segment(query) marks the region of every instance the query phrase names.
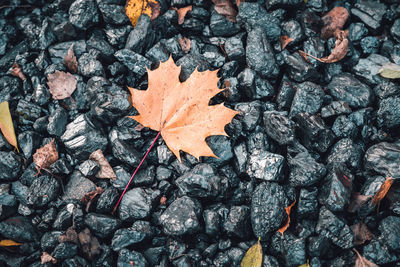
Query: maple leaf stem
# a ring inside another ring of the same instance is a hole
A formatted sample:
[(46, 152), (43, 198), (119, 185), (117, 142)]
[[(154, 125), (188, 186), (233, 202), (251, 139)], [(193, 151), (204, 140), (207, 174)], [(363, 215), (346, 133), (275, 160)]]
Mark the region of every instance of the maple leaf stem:
[(154, 145), (159, 136), (160, 136), (161, 132), (160, 130), (156, 136), (153, 141), (146, 153), (137, 167), (134, 172), (125, 188), (118, 201), (116, 205), (113, 210), (112, 214), (114, 214), (118, 206), (122, 199), (122, 198), (127, 190), (132, 180), (140, 167), (146, 158), (149, 153), (151, 149)]

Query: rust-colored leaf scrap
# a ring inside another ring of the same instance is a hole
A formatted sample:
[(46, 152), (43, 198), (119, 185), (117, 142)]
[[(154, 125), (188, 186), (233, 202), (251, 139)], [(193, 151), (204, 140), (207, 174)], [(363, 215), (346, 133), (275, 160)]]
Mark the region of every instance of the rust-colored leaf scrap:
[(72, 226), (67, 229), (65, 234), (58, 237), (58, 239), (59, 243), (68, 242), (69, 242), (73, 243), (78, 244), (78, 235), (73, 226)]
[(380, 188), (373, 197), (371, 202), (371, 206), (374, 205), (379, 205), (381, 201), (386, 195), (391, 187), (394, 181), (392, 177), (388, 177), (385, 181), (381, 186)]
[(189, 39), (185, 37), (180, 37), (178, 40), (178, 42), (183, 52), (184, 51), (185, 53), (189, 53), (190, 51), (191, 46), (191, 42), (190, 39)]
[(287, 214), (287, 219), (285, 225), (281, 227), (278, 231), (279, 232), (283, 235), (285, 231), (286, 231), (290, 224), (290, 215), (292, 207), (295, 205), (296, 201), (296, 199), (291, 205), (285, 208), (285, 210)]
[(353, 232), (354, 236), (354, 244), (357, 245), (361, 245), (365, 243), (366, 241), (370, 241), (374, 236), (373, 234), (368, 228), (366, 224), (362, 222), (358, 222), (358, 223), (353, 225), (350, 227)]
[(37, 149), (34, 155), (33, 156), (33, 161), (35, 164), (38, 171), (40, 174), (40, 170), (44, 168), (49, 168), (51, 164), (58, 160), (59, 156), (54, 142), (56, 140), (52, 138), (51, 142), (50, 142), (41, 148)]
[(74, 44), (71, 44), (70, 48), (68, 49), (67, 54), (65, 57), (63, 62), (64, 64), (71, 73), (77, 73), (78, 69), (78, 63), (75, 55), (74, 52), (73, 48)]
[(361, 256), (358, 251), (354, 248), (353, 247), (353, 251), (356, 253), (357, 257), (355, 261), (355, 267), (379, 267), (379, 266), (372, 262)]
[(243, 2), (245, 2), (245, 0), (236, 0), (235, 3), (236, 1), (236, 6), (239, 7), (239, 5)]
[(12, 66), (11, 73), (14, 76), (19, 78), (23, 81), (27, 79), (26, 78), (22, 71), (22, 70), (19, 65), (15, 62), (14, 62)]
[(289, 43), (293, 41), (294, 40), (286, 35), (282, 35), (284, 36), (280, 36), (281, 48), (283, 51)]
[(43, 265), (47, 263), (48, 263), (52, 262), (50, 263), (56, 264), (57, 262), (57, 260), (48, 253), (47, 252), (43, 252), (41, 258), (41, 264)]
[(226, 17), (229, 21), (234, 22), (236, 22), (237, 11), (233, 6), (230, 0), (212, 0), (212, 1), (214, 4), (214, 8), (217, 13)]
[(322, 17), (323, 27), (321, 30), (321, 34), (322, 38), (327, 39), (334, 36), (337, 29), (341, 30), (345, 24), (347, 19), (349, 15), (349, 13), (346, 8), (342, 7), (336, 7), (332, 9), (332, 10)]
[(335, 41), (335, 46), (329, 56), (321, 58), (316, 57), (307, 53), (303, 51), (299, 50), (300, 55), (303, 57), (308, 61), (310, 61), (306, 58), (309, 57), (319, 61), (323, 63), (334, 63), (339, 61), (345, 57), (347, 53), (348, 49), (348, 46), (347, 31), (337, 30), (335, 33), (336, 43)]
[(88, 212), (90, 207), (92, 203), (96, 198), (97, 196), (101, 195), (104, 191), (104, 189), (100, 187), (96, 187), (96, 190), (92, 191), (87, 193), (82, 197), (81, 202), (86, 203), (86, 212)]
[(152, 71), (148, 70), (148, 90), (140, 90), (129, 88), (131, 95), (133, 105), (140, 115), (136, 116), (128, 116), (144, 126), (160, 132), (166, 144), (180, 162), (180, 151), (184, 151), (199, 159), (200, 156), (207, 156), (216, 157), (211, 149), (205, 141), (206, 137), (213, 135), (227, 135), (224, 128), (238, 112), (228, 108), (222, 103), (217, 105), (209, 106), (210, 99), (223, 90), (219, 89), (217, 85), (219, 79), (217, 76), (217, 70), (200, 72), (196, 69), (186, 81), (180, 82), (179, 77), (181, 69), (177, 67), (171, 57), (165, 62), (160, 64), (158, 68)]
[(350, 205), (349, 203), (348, 209), (347, 207), (348, 212), (353, 213), (360, 209), (362, 205), (366, 203), (368, 200), (372, 198), (371, 196), (367, 195), (361, 195), (361, 194), (357, 192), (353, 192), (351, 196)]
[(89, 156), (89, 159), (96, 161), (100, 166), (100, 170), (99, 171), (96, 175), (97, 178), (104, 179), (111, 179), (115, 180), (117, 178), (115, 173), (113, 169), (110, 165), (108, 161), (105, 157), (101, 149), (99, 149), (95, 151)]
[(47, 76), (47, 80), (48, 80), (47, 84), (52, 95), (53, 99), (57, 99), (59, 100), (64, 99), (71, 96), (74, 91), (75, 91), (77, 84), (77, 80), (72, 74), (65, 72), (60, 71), (56, 70), (53, 74), (48, 74)]
[(136, 26), (138, 20), (141, 15), (143, 14), (147, 15), (153, 20), (159, 16), (160, 12), (160, 3), (155, 0), (128, 0), (126, 1), (125, 10), (126, 14), (130, 20), (133, 26)]
[(178, 24), (180, 25), (184, 23), (184, 20), (187, 13), (192, 11), (192, 5), (188, 5), (190, 6), (183, 7), (178, 9), (179, 8), (172, 8), (177, 11), (178, 17)]
[(15, 246), (19, 246), (23, 244), (21, 243), (19, 243), (15, 241), (6, 239), (7, 240), (1, 240), (0, 243), (0, 247), (6, 247)]

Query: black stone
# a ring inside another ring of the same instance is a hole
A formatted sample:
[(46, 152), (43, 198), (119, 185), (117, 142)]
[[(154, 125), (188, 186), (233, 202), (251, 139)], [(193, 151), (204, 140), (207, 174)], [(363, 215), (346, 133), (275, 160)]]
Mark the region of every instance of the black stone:
[(366, 152), (364, 157), (364, 161), (365, 169), (378, 174), (388, 177), (400, 178), (399, 174), (400, 172), (400, 168), (399, 164), (397, 164), (400, 158), (400, 146), (395, 143), (391, 143), (384, 142), (373, 145)]
[(60, 186), (58, 180), (50, 176), (41, 176), (34, 180), (28, 190), (27, 200), (27, 204), (36, 207), (43, 207), (45, 206), (57, 197), (59, 190)]
[(125, 193), (124, 197), (122, 199), (118, 209), (120, 219), (124, 221), (131, 221), (145, 218), (149, 216), (153, 206), (154, 197), (155, 199), (159, 193), (158, 189), (154, 191), (150, 189), (137, 188), (133, 188)]
[(145, 221), (137, 221), (129, 228), (125, 228), (115, 231), (112, 241), (111, 246), (114, 251), (118, 251), (133, 244), (135, 244), (143, 242), (148, 241), (153, 237), (155, 233), (155, 229), (151, 226), (149, 222)]
[(303, 82), (305, 83), (298, 84), (296, 93), (293, 99), (292, 104), (290, 110), (290, 117), (294, 117), (297, 113), (307, 112), (313, 114), (318, 112), (322, 104), (325, 93), (320, 86), (314, 83), (310, 82)]
[(85, 217), (84, 222), (88, 227), (94, 235), (100, 238), (105, 238), (111, 236), (119, 227), (121, 223), (121, 221), (110, 216), (101, 214), (92, 213), (88, 213)]
[(93, 0), (75, 0), (77, 1), (73, 2), (69, 9), (69, 22), (76, 27), (82, 30), (85, 30), (92, 26), (96, 25), (99, 21), (99, 16), (96, 4)]
[(315, 161), (315, 160), (308, 152), (303, 152), (298, 154), (288, 162), (289, 167), (290, 169), (289, 182), (292, 186), (301, 187), (311, 186), (321, 180), (324, 176), (326, 172), (326, 169), (324, 165)]
[(21, 160), (19, 156), (15, 153), (14, 152), (10, 152), (0, 151), (0, 181), (11, 181), (16, 180), (20, 173), (21, 169)]

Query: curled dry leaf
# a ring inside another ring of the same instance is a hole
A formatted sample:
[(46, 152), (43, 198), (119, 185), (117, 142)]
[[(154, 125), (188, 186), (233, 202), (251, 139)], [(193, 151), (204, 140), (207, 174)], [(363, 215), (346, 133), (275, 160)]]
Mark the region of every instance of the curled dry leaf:
[(237, 11), (233, 6), (230, 0), (212, 0), (212, 1), (214, 4), (214, 8), (217, 13), (225, 17), (232, 22), (236, 22)]
[(100, 244), (97, 238), (93, 236), (88, 228), (86, 228), (81, 232), (80, 232), (78, 236), (81, 247), (84, 255), (90, 260), (92, 260), (95, 256), (100, 254), (101, 253), (101, 249)]
[(185, 37), (180, 37), (178, 40), (178, 42), (183, 52), (184, 51), (186, 53), (190, 52), (191, 44), (191, 43), (190, 39), (189, 39)]
[(100, 166), (100, 170), (99, 171), (96, 175), (97, 178), (104, 179), (111, 179), (115, 180), (117, 178), (115, 173), (113, 169), (105, 157), (101, 149), (94, 151), (89, 157), (89, 159), (96, 161), (97, 161)]
[(287, 219), (285, 225), (281, 227), (278, 231), (279, 232), (283, 235), (284, 232), (286, 231), (290, 224), (290, 216), (291, 208), (295, 205), (296, 201), (296, 199), (291, 205), (285, 208), (285, 210), (287, 214)]
[(366, 241), (370, 241), (374, 236), (370, 230), (368, 228), (365, 223), (361, 222), (357, 222), (359, 223), (353, 225), (350, 227), (353, 232), (354, 236), (354, 244), (357, 245), (361, 245), (365, 243)]
[(332, 9), (332, 10), (322, 17), (323, 25), (324, 25), (322, 29), (321, 30), (321, 34), (322, 38), (327, 39), (334, 36), (336, 30), (341, 30), (345, 24), (347, 19), (349, 15), (349, 13), (346, 8), (342, 7), (336, 7)]
[(374, 205), (378, 205), (378, 208), (382, 199), (385, 197), (394, 181), (392, 177), (388, 177), (385, 181), (381, 186), (380, 188), (373, 197), (371, 202), (371, 206)]
[(86, 203), (86, 212), (88, 212), (91, 205), (95, 198), (103, 193), (105, 191), (100, 187), (96, 187), (96, 190), (89, 192), (84, 195), (81, 200), (84, 203)]
[(335, 35), (336, 39), (335, 46), (329, 56), (322, 58), (318, 58), (307, 53), (303, 51), (299, 50), (300, 55), (306, 59), (309, 63), (309, 60), (306, 58), (309, 57), (324, 63), (334, 63), (339, 61), (345, 57), (347, 53), (348, 49), (348, 45), (347, 32), (345, 31), (337, 30)]
[(69, 242), (73, 243), (78, 244), (78, 235), (74, 228), (72, 226), (67, 229), (65, 234), (58, 237), (58, 239), (59, 243), (68, 242)]
[(19, 152), (18, 148), (17, 141), (12, 120), (11, 114), (9, 109), (9, 105), (7, 101), (3, 101), (5, 102), (0, 103), (0, 129), (8, 143), (9, 143), (16, 148), (15, 149)]
[(64, 99), (71, 96), (74, 91), (75, 91), (77, 84), (77, 80), (72, 74), (56, 70), (54, 74), (48, 74), (47, 78), (48, 82), (47, 83), (49, 87), (50, 92), (52, 95), (53, 99), (57, 99), (59, 100)]
[(294, 40), (286, 35), (282, 35), (284, 36), (280, 36), (281, 48), (283, 51), (289, 43), (293, 41)]
[(357, 192), (353, 192), (351, 196), (351, 200), (349, 205), (347, 209), (349, 211), (347, 212), (353, 213), (360, 209), (362, 205), (366, 203), (368, 200), (372, 198), (371, 196), (367, 195), (361, 195), (361, 194)]
[(1, 240), (0, 243), (0, 247), (6, 247), (15, 246), (19, 246), (23, 244), (21, 243), (19, 243), (15, 241), (11, 240)]
[(14, 62), (12, 66), (11, 73), (12, 75), (17, 77), (21, 79), (22, 81), (26, 80), (26, 78), (22, 71), (22, 70), (19, 65), (15, 62)]
[(372, 262), (361, 256), (358, 251), (354, 248), (353, 247), (353, 251), (356, 253), (357, 257), (355, 261), (355, 267), (379, 267), (379, 266)]
[(400, 66), (396, 64), (390, 62), (382, 66), (382, 67), (378, 72), (382, 77), (390, 79), (399, 79), (400, 77)]
[(37, 149), (34, 155), (33, 156), (33, 162), (34, 162), (39, 173), (41, 169), (45, 168), (49, 168), (51, 164), (58, 160), (59, 156), (54, 142), (56, 140), (53, 138), (50, 143), (47, 144), (41, 148)]
[(183, 24), (185, 17), (187, 13), (192, 11), (192, 5), (190, 5), (188, 6), (177, 9), (178, 8), (172, 8), (177, 11), (178, 15), (178, 23), (179, 25)]
[(256, 244), (255, 244), (251, 247), (248, 250), (244, 256), (241, 262), (241, 267), (261, 267), (262, 265), (262, 260), (263, 256), (261, 243), (260, 242), (260, 238), (259, 238)]
[(69, 48), (66, 56), (65, 57), (63, 62), (64, 64), (71, 73), (76, 73), (78, 70), (78, 63), (75, 55), (74, 52), (73, 48), (74, 44), (71, 44), (70, 48)]
[(127, 0), (125, 7), (125, 11), (133, 26), (136, 26), (138, 20), (141, 15), (143, 14), (147, 15), (153, 20), (159, 16), (160, 12), (160, 4), (155, 0)]
[(50, 262), (54, 264), (58, 263), (57, 262), (57, 260), (48, 253), (47, 252), (43, 252), (41, 258), (41, 263), (42, 265)]

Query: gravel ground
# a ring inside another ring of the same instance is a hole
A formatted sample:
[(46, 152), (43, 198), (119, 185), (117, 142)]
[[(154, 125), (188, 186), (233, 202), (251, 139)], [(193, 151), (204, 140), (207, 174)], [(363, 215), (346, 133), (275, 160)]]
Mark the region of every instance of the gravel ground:
[[(398, 80), (383, 79), (376, 72), (387, 62), (400, 63), (400, 5), (397, 0), (326, 1), (322, 0), (263, 0), (240, 3), (235, 23), (216, 12), (211, 1), (161, 0), (161, 15), (153, 21), (142, 15), (134, 28), (124, 13), (125, 0), (11, 0), (0, 3), (0, 102), (9, 101), (20, 150), (18, 154), (0, 134), (0, 237), (22, 243), (17, 247), (0, 248), (0, 266), (41, 266), (41, 256), (49, 254), (54, 258), (46, 266), (239, 266), (246, 251), (260, 238), (264, 253), (263, 266), (298, 266), (307, 262), (312, 266), (354, 266), (356, 258), (355, 249), (365, 258), (381, 266), (400, 266), (400, 189), (397, 182), (400, 177), (400, 85)], [(128, 100), (128, 87), (147, 89), (146, 67), (154, 68), (170, 56), (182, 67), (181, 80), (186, 80), (198, 65), (199, 70), (220, 69), (220, 86), (229, 85), (226, 92), (212, 100), (216, 103), (225, 101), (226, 105), (240, 112), (226, 128), (230, 137), (213, 136), (206, 139), (218, 158), (201, 158), (200, 162), (190, 155), (182, 153), (182, 163), (170, 152), (161, 138), (157, 141), (121, 202), (115, 216), (112, 211), (127, 182), (157, 133), (126, 117), (135, 113)], [(327, 64), (311, 59), (308, 63), (298, 54), (298, 49), (319, 57), (328, 56), (335, 43), (335, 38), (321, 38), (322, 16), (336, 6), (346, 7), (350, 15), (343, 29), (349, 29), (349, 45), (347, 55), (337, 63)], [(78, 61), (77, 88), (70, 99), (53, 100), (47, 85), (47, 74), (66, 70), (63, 60), (72, 43)], [(53, 138), (60, 158), (38, 176), (32, 157), (37, 149), (49, 143)], [(117, 176), (115, 180), (95, 178), (100, 166), (88, 156), (97, 149), (102, 150)], [(376, 206), (369, 197), (354, 208), (355, 199), (376, 194), (388, 177), (392, 177), (393, 184), (387, 196)], [(177, 8), (194, 5), (182, 24), (178, 24)], [(276, 231), (288, 220), (285, 208), (294, 202), (288, 229), (282, 234)], [(99, 193), (88, 208), (81, 200), (84, 195), (95, 190)], [(26, 80), (12, 76), (10, 70), (15, 61), (21, 68)], [(183, 36), (191, 41), (190, 52), (184, 52), (178, 42)], [(293, 40), (282, 51), (280, 39), (284, 34)]]

